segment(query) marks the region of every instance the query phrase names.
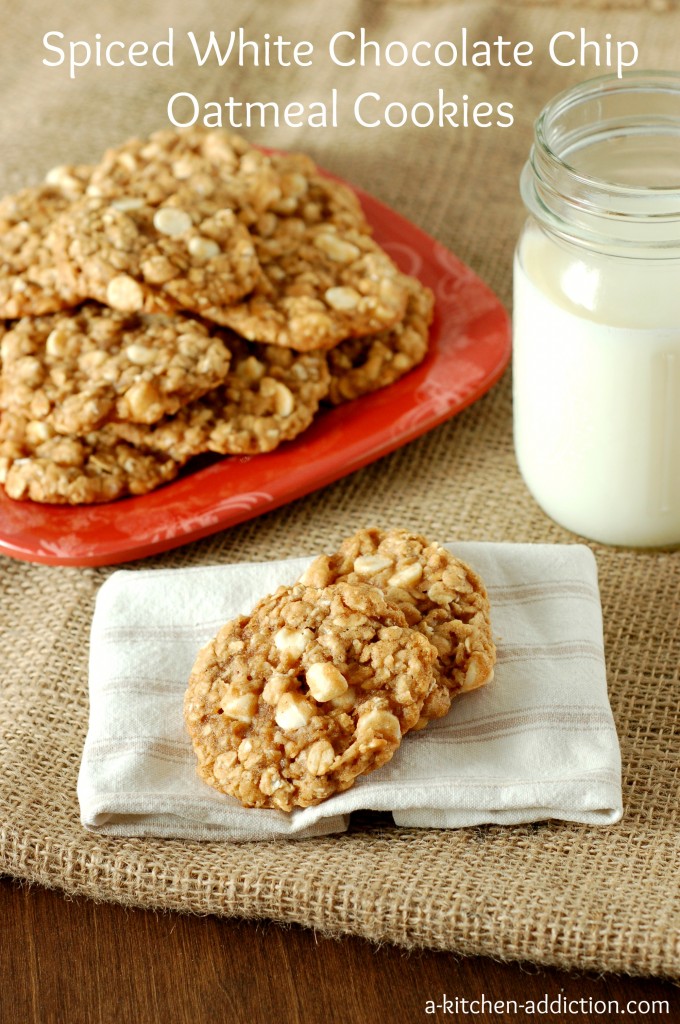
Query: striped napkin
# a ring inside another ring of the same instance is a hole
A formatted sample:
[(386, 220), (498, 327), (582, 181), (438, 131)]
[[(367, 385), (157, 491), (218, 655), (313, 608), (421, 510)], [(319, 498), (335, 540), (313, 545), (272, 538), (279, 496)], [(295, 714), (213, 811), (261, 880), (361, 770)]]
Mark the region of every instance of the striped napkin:
[(78, 784), (82, 823), (87, 829), (111, 835), (247, 840), (311, 836), (346, 830), (353, 810), (391, 811), (396, 825), (445, 828), (491, 823), (510, 824), (556, 819), (602, 825), (617, 822), (622, 813), (619, 745), (607, 695), (601, 612), (594, 556), (586, 546), (461, 543), (447, 546), (481, 575), (488, 587), (499, 660), (493, 682), (455, 700), (448, 716), (406, 736), (391, 763), (358, 780), (353, 788), (316, 806), (292, 812), (244, 808), (233, 798), (215, 792), (197, 777), (191, 744), (182, 724), (183, 692), (197, 652), (229, 618), (249, 611), (257, 600), (281, 584), (292, 583), (309, 563), (308, 559), (163, 570), (116, 571), (98, 593), (92, 627), (90, 665), (90, 719)]

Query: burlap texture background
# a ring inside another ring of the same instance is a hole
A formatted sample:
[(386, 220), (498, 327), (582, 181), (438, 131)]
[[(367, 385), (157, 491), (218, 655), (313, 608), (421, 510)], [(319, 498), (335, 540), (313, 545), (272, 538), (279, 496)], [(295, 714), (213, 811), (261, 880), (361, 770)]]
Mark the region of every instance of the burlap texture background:
[[(619, 826), (603, 829), (561, 824), (448, 831), (396, 830), (377, 817), (365, 816), (344, 836), (309, 841), (237, 845), (101, 839), (85, 833), (79, 826), (75, 784), (87, 719), (87, 644), (94, 597), (110, 569), (49, 568), (1, 559), (0, 778), (0, 871), (101, 900), (195, 912), (294, 921), (332, 933), (570, 967), (680, 977), (680, 831), (678, 791), (680, 736), (679, 555), (595, 548), (601, 580), (611, 698), (622, 744), (625, 814)], [(29, 13), (3, 0), (0, 75), (3, 186), (6, 190), (36, 180), (55, 162), (95, 159), (105, 145), (164, 125), (167, 96), (191, 88), (202, 98), (322, 98), (334, 84), (349, 96), (373, 89), (390, 98), (430, 99), (439, 87), (495, 102), (512, 100), (517, 121), (512, 129), (362, 129), (348, 123), (337, 130), (285, 129), (250, 133), (254, 140), (305, 149), (326, 166), (376, 194), (454, 250), (510, 303), (512, 249), (524, 215), (517, 194), (518, 174), (529, 148), (532, 119), (550, 95), (598, 69), (559, 69), (547, 60), (544, 42), (556, 31), (586, 27), (592, 38), (636, 39), (642, 68), (677, 67), (675, 4), (620, 4), (615, 14), (584, 5), (386, 4), (375, 2), (235, 2), (221, 7), (199, 0), (189, 7), (178, 0), (158, 5), (126, 2), (107, 9), (84, 3), (31, 2)], [(366, 523), (401, 524), (443, 540), (569, 541), (572, 537), (544, 517), (520, 481), (512, 450), (509, 375), (491, 393), (459, 417), (367, 469), (265, 517), (144, 563), (166, 567), (311, 554)], [(69, 40), (94, 37), (157, 40), (171, 23), (178, 33), (244, 25), (255, 37), (265, 31), (322, 42), (336, 29), (366, 26), (377, 39), (449, 38), (464, 24), (475, 38), (530, 39), (536, 47), (535, 67), (438, 71), (337, 69), (322, 60), (312, 69), (201, 69), (184, 58), (175, 69), (86, 70), (74, 80), (41, 66), (43, 32), (60, 29)]]

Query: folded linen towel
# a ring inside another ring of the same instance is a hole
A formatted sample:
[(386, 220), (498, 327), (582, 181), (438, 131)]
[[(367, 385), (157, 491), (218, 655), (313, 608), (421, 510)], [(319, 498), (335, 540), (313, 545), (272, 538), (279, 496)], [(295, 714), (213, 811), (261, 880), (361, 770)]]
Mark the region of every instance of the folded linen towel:
[(613, 824), (622, 814), (619, 746), (607, 694), (601, 615), (595, 559), (586, 546), (459, 543), (446, 546), (483, 576), (489, 592), (498, 659), (494, 681), (454, 700), (449, 715), (406, 737), (390, 763), (358, 780), (353, 788), (314, 807), (287, 812), (244, 808), (234, 798), (217, 793), (197, 778), (193, 749), (182, 722), (183, 694), (196, 653), (229, 618), (249, 612), (259, 598), (298, 578), (310, 559), (165, 570), (118, 571), (107, 580), (98, 594), (92, 627), (90, 662), (90, 719), (78, 784), (82, 823), (87, 829), (111, 835), (246, 840), (313, 836), (346, 830), (352, 810), (390, 811), (397, 826), (458, 827), (486, 823), (512, 824), (553, 818), (592, 824)]

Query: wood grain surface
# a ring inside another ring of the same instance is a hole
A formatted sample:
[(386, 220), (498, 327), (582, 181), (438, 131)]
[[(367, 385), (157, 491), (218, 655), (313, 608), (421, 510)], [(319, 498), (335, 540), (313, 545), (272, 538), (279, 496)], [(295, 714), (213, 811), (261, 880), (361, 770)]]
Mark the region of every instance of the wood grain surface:
[[(500, 964), (486, 959), (460, 959), (449, 953), (430, 951), (407, 953), (391, 945), (377, 948), (358, 938), (326, 939), (299, 927), (284, 928), (275, 924), (157, 913), (65, 897), (61, 894), (0, 879), (0, 1024), (263, 1024), (401, 1024), (406, 1022), (453, 1021), (516, 1022), (522, 1020), (605, 1022), (627, 1019), (631, 1012), (616, 1015), (610, 1006), (598, 1013), (598, 1006), (615, 1000), (624, 1010), (631, 999), (637, 1001), (635, 1021), (671, 1023), (680, 1020), (680, 989), (665, 980), (570, 975), (529, 965)], [(570, 1000), (576, 1012), (528, 1013), (520, 1007), (546, 998)], [(498, 1004), (512, 1000), (519, 1006), (503, 1008)]]

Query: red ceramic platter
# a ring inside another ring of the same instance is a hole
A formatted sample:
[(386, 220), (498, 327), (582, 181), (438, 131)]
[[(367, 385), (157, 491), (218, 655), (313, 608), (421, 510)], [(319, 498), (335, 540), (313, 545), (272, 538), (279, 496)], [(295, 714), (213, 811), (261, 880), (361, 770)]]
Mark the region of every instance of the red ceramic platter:
[(377, 240), (404, 271), (419, 278), (434, 290), (436, 301), (430, 348), (426, 361), (393, 385), (345, 405), (322, 412), (306, 432), (269, 454), (250, 457), (225, 457), (187, 467), (178, 479), (146, 495), (95, 506), (65, 507), (11, 501), (0, 488), (0, 553), (16, 558), (52, 565), (99, 566), (142, 558), (193, 541), (266, 512), (321, 487), (368, 464), (445, 421), (482, 396), (500, 378), (510, 358), (509, 318), (499, 301), (483, 282), (443, 246), (373, 197), (358, 192)]

